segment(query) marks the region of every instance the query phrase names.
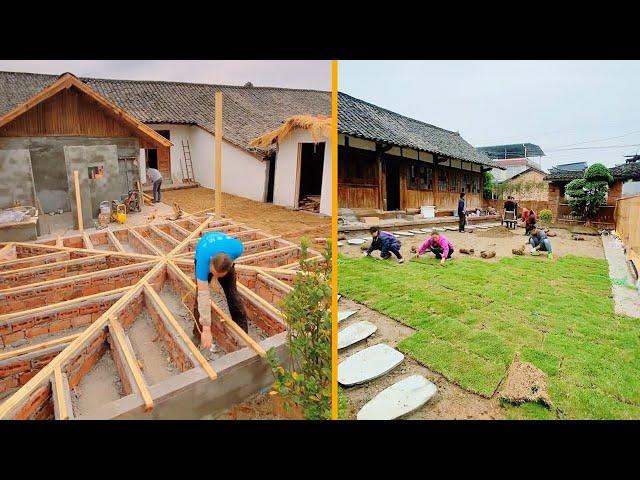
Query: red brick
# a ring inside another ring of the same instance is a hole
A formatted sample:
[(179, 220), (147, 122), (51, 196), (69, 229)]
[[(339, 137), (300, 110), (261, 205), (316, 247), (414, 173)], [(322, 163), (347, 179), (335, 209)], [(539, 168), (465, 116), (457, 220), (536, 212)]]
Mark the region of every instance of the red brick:
[(20, 386), (21, 384), (21, 386), (25, 384), (39, 372), (35, 370), (31, 370), (33, 371), (26, 372), (19, 375), (18, 380)]
[(37, 326), (32, 328), (25, 331), (25, 337), (30, 338), (37, 336), (44, 335), (50, 332), (48, 326)]
[(7, 324), (1, 324), (0, 327), (0, 335), (3, 335), (11, 332), (11, 326)]
[(18, 420), (27, 419), (43, 405), (47, 401), (47, 397), (50, 396), (50, 390), (48, 386), (43, 386), (34, 392), (26, 403), (17, 413), (15, 417)]
[(31, 360), (31, 367), (34, 369), (39, 369), (47, 365), (51, 360), (57, 356), (57, 353), (52, 353), (47, 355), (46, 355), (35, 358)]
[(61, 320), (51, 323), (49, 330), (52, 334), (53, 333), (63, 330), (67, 330), (71, 328), (71, 321), (69, 320)]
[(13, 375), (6, 378), (0, 380), (0, 392), (5, 392), (10, 389), (15, 388), (18, 386), (18, 381), (17, 376)]
[(20, 331), (9, 334), (7, 334), (3, 336), (3, 340), (4, 344), (8, 346), (9, 345), (15, 342), (25, 338), (24, 331)]
[(19, 373), (27, 371), (31, 369), (31, 364), (29, 360), (24, 360), (5, 365), (0, 367), (0, 378), (2, 378)]
[(91, 323), (92, 323), (92, 315), (90, 314), (85, 314), (87, 315), (83, 315), (75, 316), (77, 317), (71, 319), (72, 326), (75, 327), (87, 325)]

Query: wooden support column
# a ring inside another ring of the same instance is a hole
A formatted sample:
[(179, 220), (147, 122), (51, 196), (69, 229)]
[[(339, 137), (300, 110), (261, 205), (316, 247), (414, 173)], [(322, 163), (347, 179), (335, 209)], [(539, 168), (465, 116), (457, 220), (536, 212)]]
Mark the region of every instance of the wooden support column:
[(60, 366), (56, 366), (54, 369), (54, 374), (52, 380), (52, 388), (55, 420), (68, 420), (74, 418), (70, 389), (67, 375), (62, 372)]
[(216, 92), (215, 95), (215, 214), (219, 216), (222, 215), (222, 156), (223, 118), (222, 111), (223, 107), (222, 100), (222, 92)]
[(77, 170), (74, 170), (73, 174), (74, 178), (75, 196), (76, 202), (77, 216), (78, 228), (81, 233), (84, 232), (82, 213), (82, 208), (80, 195), (79, 174)]

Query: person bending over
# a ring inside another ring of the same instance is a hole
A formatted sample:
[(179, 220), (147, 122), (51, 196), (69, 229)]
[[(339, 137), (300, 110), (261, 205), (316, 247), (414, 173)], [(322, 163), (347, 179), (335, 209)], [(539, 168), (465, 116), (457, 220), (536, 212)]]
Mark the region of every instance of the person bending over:
[(423, 242), (418, 251), (417, 255), (418, 257), (424, 254), (428, 250), (435, 254), (435, 258), (441, 260), (441, 264), (444, 264), (446, 260), (452, 257), (454, 250), (453, 246), (449, 239), (435, 230), (430, 233), (430, 237)]
[[(530, 210), (526, 216), (525, 223), (525, 235), (528, 235), (531, 231), (532, 229), (536, 227), (536, 215), (534, 211)], [(524, 213), (523, 216), (524, 218)]]
[(210, 348), (212, 343), (211, 322), (211, 304), (210, 281), (215, 277), (224, 291), (232, 320), (238, 324), (244, 331), (248, 333), (248, 326), (245, 309), (237, 289), (234, 262), (243, 252), (243, 243), (237, 239), (220, 232), (210, 232), (202, 236), (196, 245), (194, 261), (197, 290), (196, 291), (197, 304), (200, 324), (202, 325), (201, 338), (201, 346), (206, 349)]
[(532, 247), (534, 251), (546, 251), (549, 259), (553, 258), (551, 243), (549, 239), (544, 231), (534, 226), (531, 231), (530, 234), (529, 242)]
[(398, 239), (389, 232), (384, 231), (380, 231), (378, 227), (371, 227), (370, 232), (372, 236), (372, 240), (371, 245), (364, 255), (369, 257), (373, 251), (377, 250), (381, 251), (380, 257), (384, 259), (390, 258), (392, 252), (397, 258), (399, 263), (403, 263), (404, 260), (400, 252), (401, 244), (400, 240)]

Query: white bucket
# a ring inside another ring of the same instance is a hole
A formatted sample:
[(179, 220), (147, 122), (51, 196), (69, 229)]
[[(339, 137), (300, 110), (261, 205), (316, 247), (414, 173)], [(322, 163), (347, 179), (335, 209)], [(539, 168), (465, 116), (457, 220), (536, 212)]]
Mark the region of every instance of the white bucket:
[(427, 206), (421, 206), (421, 213), (424, 218), (435, 218), (435, 206), (429, 205)]

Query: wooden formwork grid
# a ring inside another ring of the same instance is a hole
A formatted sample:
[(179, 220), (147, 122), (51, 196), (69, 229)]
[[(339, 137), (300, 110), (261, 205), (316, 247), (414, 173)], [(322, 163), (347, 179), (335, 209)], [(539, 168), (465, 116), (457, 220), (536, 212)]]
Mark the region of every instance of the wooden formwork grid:
[[(265, 322), (260, 329), (270, 335), (286, 331), (285, 322), (277, 306), (280, 299), (291, 291), (300, 257), (300, 247), (280, 238), (204, 210), (173, 221), (167, 220), (147, 225), (77, 234), (51, 240), (0, 243), (0, 393), (12, 391), (0, 404), (0, 419), (75, 419), (70, 392), (110, 348), (126, 394), (139, 396), (147, 411), (154, 408), (148, 385), (127, 335), (127, 329), (135, 319), (133, 312), (147, 309), (175, 345), (183, 368), (201, 368), (212, 381), (218, 376), (190, 336), (180, 325), (158, 294), (164, 282), (170, 282), (194, 299), (193, 251), (200, 235), (209, 231), (222, 231), (241, 240), (246, 252), (236, 262), (239, 292), (248, 310)], [(214, 338), (227, 352), (247, 347), (260, 357), (267, 355), (260, 343), (249, 336), (212, 299), (211, 304), (214, 320)], [(322, 260), (318, 252), (310, 251), (312, 260)]]

